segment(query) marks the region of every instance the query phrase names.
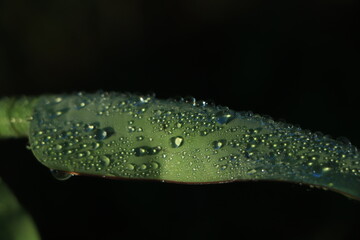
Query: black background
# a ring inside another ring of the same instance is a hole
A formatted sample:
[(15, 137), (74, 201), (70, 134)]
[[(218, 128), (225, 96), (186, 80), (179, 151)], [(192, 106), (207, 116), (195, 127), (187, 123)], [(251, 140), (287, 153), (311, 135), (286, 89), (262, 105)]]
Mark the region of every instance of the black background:
[[(154, 93), (160, 98), (187, 96), (208, 100), (238, 110), (247, 110), (272, 116), (275, 120), (285, 119), (304, 128), (329, 134), (335, 137), (346, 136), (355, 146), (360, 146), (359, 89), (357, 85), (359, 79), (359, 2), (350, 0), (276, 1), (242, 0), (238, 1), (216, 0), (158, 1), (135, 0), (121, 1), (38, 1), (8, 0), (0, 2), (0, 96), (33, 95), (48, 93), (70, 93), (78, 91), (94, 92), (98, 90), (143, 93)], [(252, 182), (197, 186), (135, 181), (114, 181), (98, 178), (76, 177), (64, 182), (56, 181), (25, 147), (27, 140), (1, 140), (0, 175), (10, 186), (20, 201), (33, 216), (44, 239), (132, 239), (136, 237), (176, 239), (272, 239), (360, 239), (360, 203), (335, 193), (287, 183)]]

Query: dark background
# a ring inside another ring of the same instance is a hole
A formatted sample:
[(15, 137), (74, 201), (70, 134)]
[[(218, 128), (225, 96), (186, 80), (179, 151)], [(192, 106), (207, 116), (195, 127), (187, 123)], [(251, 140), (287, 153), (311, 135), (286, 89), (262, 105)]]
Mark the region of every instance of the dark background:
[[(190, 96), (211, 101), (238, 110), (249, 110), (300, 125), (304, 128), (329, 134), (335, 137), (346, 136), (355, 146), (360, 146), (359, 90), (357, 84), (360, 79), (359, 64), (359, 2), (354, 0), (274, 1), (244, 0), (238, 1), (216, 0), (160, 1), (133, 0), (123, 1), (45, 1), (3, 0), (0, 4), (0, 96), (31, 95), (85, 91), (93, 92), (99, 90), (124, 92), (155, 93), (160, 98)], [(152, 182), (116, 181), (86, 177), (76, 177), (64, 182), (54, 180), (47, 168), (43, 167), (25, 147), (27, 140), (1, 140), (0, 174), (36, 221), (43, 239), (132, 239), (136, 237), (176, 239), (309, 239), (360, 239), (360, 203), (335, 193), (287, 183), (251, 182), (201, 186), (192, 186)]]

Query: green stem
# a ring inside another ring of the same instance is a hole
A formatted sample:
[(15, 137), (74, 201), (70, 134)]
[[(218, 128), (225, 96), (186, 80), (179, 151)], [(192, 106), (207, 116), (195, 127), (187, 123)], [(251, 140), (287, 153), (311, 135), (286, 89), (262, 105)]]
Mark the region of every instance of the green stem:
[(16, 138), (25, 137), (29, 136), (29, 127), (31, 118), (33, 113), (34, 107), (38, 100), (38, 98), (32, 97), (22, 97), (18, 98), (14, 97), (8, 97), (0, 99), (0, 138)]

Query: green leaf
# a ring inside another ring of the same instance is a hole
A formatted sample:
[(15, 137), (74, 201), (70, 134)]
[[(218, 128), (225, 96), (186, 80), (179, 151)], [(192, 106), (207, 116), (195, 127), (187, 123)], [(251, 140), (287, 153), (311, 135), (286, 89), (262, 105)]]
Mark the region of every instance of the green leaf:
[(4, 182), (0, 178), (0, 239), (5, 240), (39, 240), (40, 237), (33, 221), (27, 212), (20, 205), (15, 197), (10, 191)]
[(113, 178), (146, 179), (186, 183), (214, 183), (244, 180), (267, 180), (303, 183), (330, 189), (360, 199), (360, 156), (355, 147), (346, 141), (338, 141), (318, 133), (314, 133), (289, 124), (274, 121), (270, 118), (247, 112), (236, 112), (224, 107), (211, 105), (192, 99), (176, 101), (172, 100), (159, 100), (149, 96), (142, 96), (114, 93), (98, 93), (94, 94), (81, 94), (41, 97), (35, 109), (29, 135), (32, 151), (40, 162), (51, 169), (65, 171), (67, 175), (55, 170), (54, 175), (66, 180), (71, 174), (80, 175), (95, 175)]

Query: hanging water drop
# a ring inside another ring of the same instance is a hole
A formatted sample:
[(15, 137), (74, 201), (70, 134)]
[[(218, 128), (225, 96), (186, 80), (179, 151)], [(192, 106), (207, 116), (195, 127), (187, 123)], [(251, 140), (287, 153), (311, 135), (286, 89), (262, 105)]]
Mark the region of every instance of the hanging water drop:
[(73, 176), (73, 175), (65, 171), (50, 169), (50, 171), (53, 177), (58, 180), (63, 181), (67, 180), (71, 177)]

